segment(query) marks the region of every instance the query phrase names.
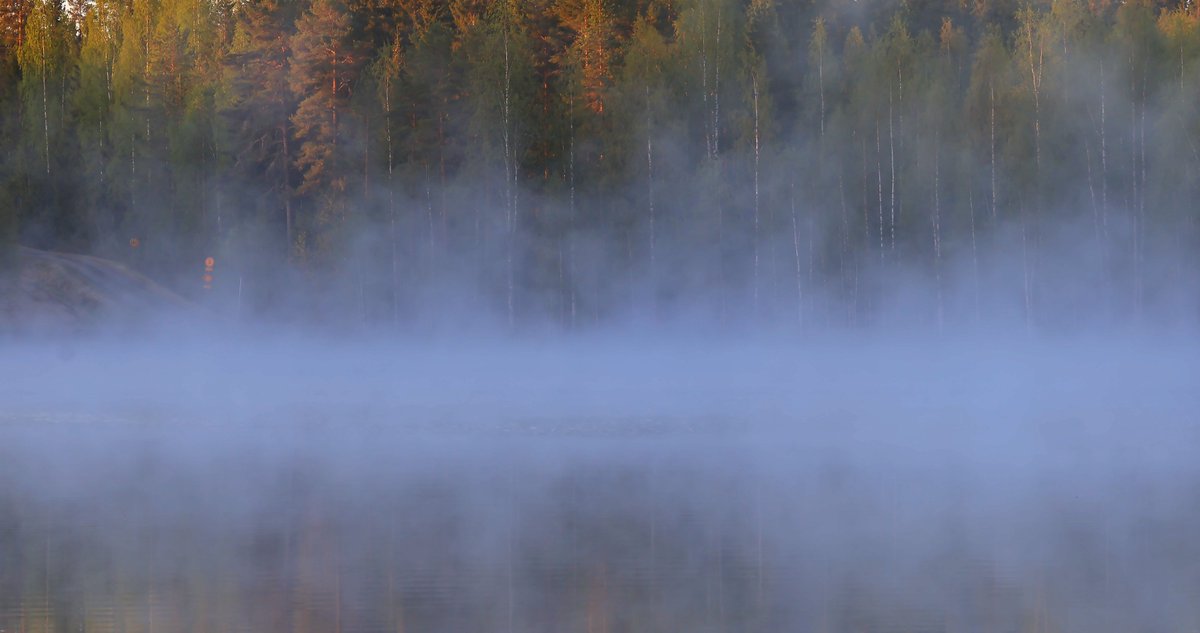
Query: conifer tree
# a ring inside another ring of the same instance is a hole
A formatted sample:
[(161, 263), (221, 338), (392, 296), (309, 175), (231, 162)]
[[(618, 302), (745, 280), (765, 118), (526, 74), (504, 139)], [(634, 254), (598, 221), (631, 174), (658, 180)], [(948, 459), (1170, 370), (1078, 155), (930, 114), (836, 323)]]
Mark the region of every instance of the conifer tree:
[(282, 236), (286, 254), (291, 254), (295, 246), (295, 216), (293, 208), (294, 183), (292, 176), (294, 156), (293, 127), (290, 117), (297, 103), (288, 83), (291, 64), (291, 25), (295, 17), (288, 3), (281, 3), (276, 0), (259, 0), (244, 4), (238, 12), (233, 40), (224, 63), (229, 95), (225, 107), (226, 116), (230, 121), (234, 176), (237, 180), (257, 184), (262, 190), (253, 216), (243, 221), (257, 223), (265, 219), (268, 224), (280, 227), (274, 234)]
[(292, 58), (288, 77), (289, 85), (298, 103), (291, 119), (299, 145), (295, 163), (302, 177), (297, 192), (308, 197), (314, 215), (309, 230), (315, 239), (316, 251), (323, 257), (333, 257), (332, 231), (345, 222), (349, 208), (347, 197), (349, 159), (347, 148), (340, 146), (350, 124), (349, 102), (351, 87), (362, 60), (351, 39), (350, 16), (337, 0), (315, 0), (310, 9), (297, 20), (295, 33), (291, 37)]

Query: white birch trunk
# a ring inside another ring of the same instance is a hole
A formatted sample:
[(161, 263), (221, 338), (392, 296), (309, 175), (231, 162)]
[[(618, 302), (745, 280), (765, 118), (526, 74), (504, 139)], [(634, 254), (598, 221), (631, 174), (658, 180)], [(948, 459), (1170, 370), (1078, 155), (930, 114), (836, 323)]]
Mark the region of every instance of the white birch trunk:
[(895, 145), (893, 123), (893, 104), (891, 91), (889, 91), (889, 106), (888, 110), (889, 118), (889, 157), (890, 179), (890, 202), (889, 206), (890, 210), (889, 226), (890, 232), (890, 243), (889, 247), (894, 257), (895, 243), (896, 217), (896, 186), (895, 163)]
[(47, 31), (42, 34), (40, 45), (41, 49), (41, 70), (43, 127), (44, 137), (44, 146), (45, 168), (47, 176), (51, 175), (49, 133), (48, 122), (48, 96), (47, 77), (48, 69), (46, 45), (46, 41), (50, 35)]
[(879, 224), (879, 253), (880, 261), (883, 262), (885, 247), (885, 225), (883, 195), (882, 176), (882, 172), (881, 131), (879, 118), (877, 114), (876, 119), (876, 154), (878, 206)]
[(1106, 135), (1106, 90), (1105, 83), (1106, 75), (1104, 62), (1101, 58), (1100, 77), (1100, 129), (1101, 151), (1101, 225), (1103, 234), (1107, 235), (1107, 158)]
[(702, 82), (701, 90), (703, 110), (705, 119), (704, 128), (707, 155), (711, 159), (715, 158), (712, 130), (710, 129), (709, 118), (710, 107), (709, 103), (710, 97), (708, 83), (707, 27), (706, 13), (705, 8), (707, 3), (701, 2), (700, 7), (701, 34), (700, 39), (701, 54), (700, 59)]
[(717, 17), (715, 39), (714, 45), (718, 56), (714, 65), (714, 75), (713, 98), (714, 103), (713, 118), (713, 144), (714, 154), (719, 155), (720, 151), (720, 70), (721, 66), (720, 59), (721, 20), (722, 14), (718, 9)]
[(990, 151), (991, 202), (991, 216), (993, 228), (995, 227), (997, 220), (997, 200), (998, 194), (996, 172), (996, 148), (995, 125), (995, 100), (994, 83), (989, 79), (989, 103)]

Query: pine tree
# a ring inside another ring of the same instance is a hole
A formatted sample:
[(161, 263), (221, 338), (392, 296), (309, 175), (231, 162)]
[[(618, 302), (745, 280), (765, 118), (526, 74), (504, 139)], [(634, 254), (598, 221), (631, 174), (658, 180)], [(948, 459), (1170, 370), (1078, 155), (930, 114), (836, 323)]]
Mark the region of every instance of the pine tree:
[(6, 63), (15, 62), (17, 52), (22, 46), (25, 34), (25, 24), (28, 16), (34, 5), (36, 0), (8, 0), (0, 5), (0, 56)]
[(342, 139), (348, 134), (350, 90), (362, 61), (351, 39), (350, 16), (337, 0), (315, 0), (310, 9), (297, 20), (296, 31), (291, 38), (292, 59), (288, 77), (289, 85), (299, 104), (291, 119), (299, 145), (295, 163), (302, 177), (297, 193), (308, 196), (316, 213), (311, 228), (318, 254), (325, 259), (333, 256), (332, 231), (345, 223), (348, 210), (347, 190), (350, 159), (346, 148), (341, 146)]
[(559, 0), (556, 10), (563, 23), (574, 35), (566, 56), (565, 65), (574, 69), (577, 74), (582, 98), (590, 109), (599, 114), (604, 112), (604, 95), (607, 85), (611, 80), (611, 69), (615, 47), (614, 36), (614, 22), (604, 0)]
[(291, 63), (291, 26), (294, 17), (290, 3), (281, 4), (276, 0), (260, 0), (243, 5), (237, 16), (233, 40), (224, 63), (229, 95), (224, 110), (231, 132), (230, 146), (233, 152), (233, 171), (239, 179), (261, 188), (262, 193), (254, 215), (242, 219), (243, 223), (256, 224), (262, 221), (281, 228), (273, 234), (283, 236), (284, 252), (290, 256), (295, 246), (295, 215), (293, 209), (293, 126), (290, 118), (295, 108), (296, 100), (289, 86)]

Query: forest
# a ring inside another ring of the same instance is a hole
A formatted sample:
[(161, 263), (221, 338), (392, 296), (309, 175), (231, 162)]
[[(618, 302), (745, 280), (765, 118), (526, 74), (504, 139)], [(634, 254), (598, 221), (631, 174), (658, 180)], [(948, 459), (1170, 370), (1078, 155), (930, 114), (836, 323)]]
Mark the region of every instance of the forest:
[[(16, 245), (110, 257), (197, 301), (238, 306), (239, 312), (401, 327), (443, 317), (578, 328), (617, 319), (701, 318), (719, 323), (855, 326), (875, 322), (898, 304), (917, 322), (942, 325), (1008, 314), (1027, 324), (1069, 326), (1082, 320), (1171, 313), (1193, 320), (1200, 175), (1200, 7), (1189, 0), (290, 0), (1, 0), (0, 13), (0, 267), (11, 266)], [(201, 280), (208, 257), (216, 260), (210, 289)]]

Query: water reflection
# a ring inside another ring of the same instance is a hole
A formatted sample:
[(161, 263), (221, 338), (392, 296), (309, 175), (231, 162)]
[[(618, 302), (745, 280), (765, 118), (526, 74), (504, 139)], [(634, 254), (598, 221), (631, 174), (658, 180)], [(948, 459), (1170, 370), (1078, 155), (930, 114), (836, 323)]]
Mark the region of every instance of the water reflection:
[(369, 429), (235, 430), (233, 426), (180, 427), (10, 424), (0, 430), (0, 631), (8, 632), (327, 631), (459, 632), (778, 631), (1076, 631), (1193, 630), (1200, 622), (1200, 493), (1194, 471), (1070, 471), (1047, 461), (1003, 471), (947, 455), (832, 446), (717, 431), (674, 435), (434, 434)]

